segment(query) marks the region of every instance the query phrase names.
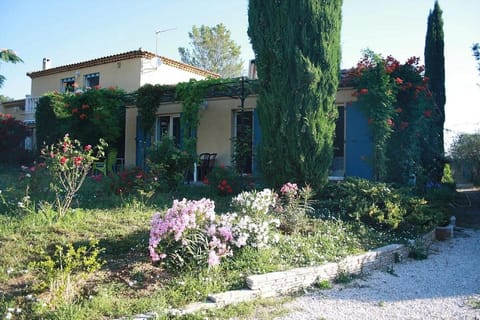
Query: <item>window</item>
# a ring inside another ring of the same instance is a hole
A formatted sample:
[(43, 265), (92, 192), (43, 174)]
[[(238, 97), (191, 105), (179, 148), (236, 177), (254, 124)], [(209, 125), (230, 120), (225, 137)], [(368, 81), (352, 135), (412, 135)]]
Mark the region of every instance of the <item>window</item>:
[(85, 89), (89, 89), (98, 88), (99, 84), (99, 73), (91, 73), (93, 74), (88, 74), (84, 76), (84, 79)]
[(161, 116), (157, 118), (156, 124), (155, 137), (155, 141), (161, 141), (162, 137), (167, 136), (172, 137), (176, 145), (180, 147), (180, 133), (181, 135), (180, 126), (180, 115), (169, 115), (165, 116)]
[(65, 93), (68, 92), (74, 92), (75, 88), (75, 78), (73, 77), (69, 77), (71, 78), (65, 78), (61, 80), (61, 91)]

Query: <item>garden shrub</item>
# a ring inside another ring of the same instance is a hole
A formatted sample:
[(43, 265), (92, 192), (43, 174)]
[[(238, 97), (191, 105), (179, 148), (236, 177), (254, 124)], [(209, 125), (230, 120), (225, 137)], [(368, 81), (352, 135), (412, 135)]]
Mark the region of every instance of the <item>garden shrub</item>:
[(204, 183), (210, 185), (213, 192), (219, 195), (224, 196), (232, 195), (237, 194), (243, 191), (251, 190), (253, 186), (253, 177), (246, 175), (241, 175), (234, 167), (226, 166), (215, 166), (212, 170), (203, 180)]
[(24, 140), (27, 135), (27, 127), (20, 121), (15, 119), (9, 114), (4, 114), (0, 113), (0, 163), (17, 163), (22, 160), (23, 164), (24, 163), (32, 158), (28, 156), (28, 152), (24, 150), (23, 146)]
[(341, 220), (353, 220), (362, 222), (378, 228), (390, 230), (415, 230), (420, 231), (425, 230), (437, 224), (443, 218), (443, 213), (437, 210), (424, 199), (412, 195), (410, 190), (406, 189), (397, 189), (392, 186), (385, 183), (373, 182), (368, 180), (356, 178), (347, 178), (344, 182), (326, 185), (322, 192), (322, 200), (319, 205)]
[[(275, 231), (280, 222), (269, 214), (275, 203), (275, 197), (271, 190), (266, 189), (255, 194), (245, 193), (240, 194), (233, 202), (237, 212), (220, 215), (215, 215), (215, 205), (212, 200), (204, 198), (198, 201), (186, 200), (174, 200), (173, 205), (166, 213), (155, 213), (152, 219), (149, 246), (150, 256), (154, 262), (161, 262), (169, 271), (177, 272), (182, 268), (191, 270), (200, 269), (207, 266), (216, 266), (225, 258), (233, 255), (237, 251), (246, 246), (253, 248), (261, 249), (278, 240), (278, 236)], [(253, 199), (257, 199), (257, 195), (259, 200), (251, 201)]]
[(157, 179), (160, 190), (165, 191), (175, 190), (183, 181), (187, 170), (191, 168), (195, 160), (190, 154), (176, 146), (174, 140), (167, 136), (161, 138), (160, 142), (154, 144), (148, 151), (147, 165), (153, 178)]

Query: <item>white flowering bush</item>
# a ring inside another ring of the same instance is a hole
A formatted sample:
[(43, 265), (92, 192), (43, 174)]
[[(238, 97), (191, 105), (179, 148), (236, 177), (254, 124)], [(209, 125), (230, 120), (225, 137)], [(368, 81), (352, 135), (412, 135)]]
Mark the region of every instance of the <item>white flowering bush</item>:
[(149, 250), (152, 261), (160, 263), (170, 270), (179, 270), (179, 267), (195, 268), (207, 265), (211, 267), (219, 264), (223, 258), (232, 256), (236, 250), (248, 245), (257, 248), (262, 248), (279, 240), (276, 230), (280, 222), (270, 214), (275, 202), (276, 195), (267, 188), (261, 192), (245, 192), (234, 199), (232, 203), (238, 212), (216, 215), (214, 201), (204, 198), (198, 201), (182, 200), (174, 200), (172, 207), (163, 214), (158, 212), (153, 215), (151, 226), (149, 245)]
[(236, 212), (243, 215), (247, 215), (253, 218), (263, 219), (263, 216), (267, 215), (275, 206), (278, 197), (276, 193), (269, 189), (265, 189), (259, 192), (255, 191), (246, 191), (241, 193), (232, 199), (232, 206)]

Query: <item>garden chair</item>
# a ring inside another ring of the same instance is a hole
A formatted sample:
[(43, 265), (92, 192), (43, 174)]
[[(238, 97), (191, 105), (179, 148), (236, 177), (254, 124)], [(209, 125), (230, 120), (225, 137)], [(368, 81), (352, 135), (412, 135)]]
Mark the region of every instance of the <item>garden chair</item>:
[(202, 182), (207, 174), (207, 170), (209, 166), (209, 163), (210, 153), (201, 153), (199, 156), (198, 178)]

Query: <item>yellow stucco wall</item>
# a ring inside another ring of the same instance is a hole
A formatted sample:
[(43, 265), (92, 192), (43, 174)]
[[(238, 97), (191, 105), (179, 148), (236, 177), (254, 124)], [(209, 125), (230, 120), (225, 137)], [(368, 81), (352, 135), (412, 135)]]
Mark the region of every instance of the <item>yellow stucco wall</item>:
[(44, 76), (33, 78), (31, 86), (31, 95), (35, 97), (43, 95), (44, 93), (56, 90), (62, 93), (63, 87), (62, 89), (61, 79), (75, 77), (75, 81), (79, 88), (85, 87), (84, 78), (85, 75), (98, 72), (100, 77), (99, 81), (100, 87), (105, 88), (112, 86), (120, 88), (128, 92), (134, 91), (140, 87), (141, 67), (141, 58), (137, 58), (133, 59), (125, 60), (90, 67), (82, 68), (77, 70), (62, 72)]
[[(207, 107), (200, 111), (200, 119), (197, 134), (197, 154), (206, 152), (211, 153), (217, 153), (216, 165), (230, 165), (231, 161), (232, 146), (231, 139), (233, 135), (234, 115), (234, 110), (240, 110), (240, 99), (222, 98), (209, 99)], [(137, 108), (127, 108), (126, 125), (125, 160), (125, 166), (135, 166), (136, 146), (135, 144)], [(157, 111), (157, 116), (165, 115), (181, 114), (182, 106), (179, 102), (162, 104)], [(336, 97), (336, 105), (344, 105), (350, 102), (356, 101), (356, 97), (352, 96), (353, 88), (340, 88)], [(250, 96), (245, 101), (245, 110), (253, 110), (256, 106), (256, 96)]]

